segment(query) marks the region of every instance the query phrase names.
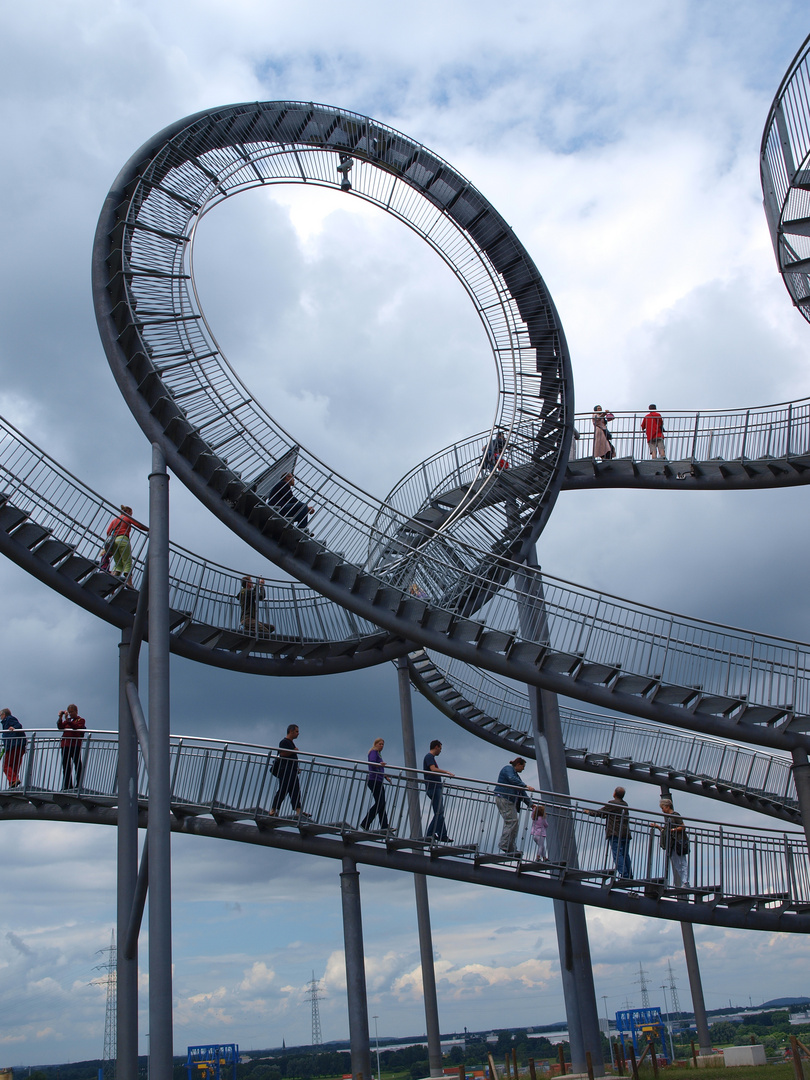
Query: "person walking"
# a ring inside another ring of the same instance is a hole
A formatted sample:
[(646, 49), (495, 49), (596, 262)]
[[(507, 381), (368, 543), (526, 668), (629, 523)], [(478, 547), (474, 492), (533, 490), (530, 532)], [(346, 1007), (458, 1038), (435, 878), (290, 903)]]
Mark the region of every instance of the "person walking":
[(130, 536), (132, 526), (148, 534), (148, 527), (132, 517), (132, 507), (121, 504), (121, 514), (113, 519), (107, 527), (108, 544), (112, 543), (111, 551), (113, 562), (112, 575), (125, 578), (125, 584), (131, 587), (132, 558)]
[(275, 626), (259, 621), (258, 617), (259, 603), (265, 600), (264, 578), (260, 577), (254, 583), (250, 575), (244, 575), (241, 582), (241, 588), (237, 595), (240, 608), (241, 620), (240, 624), (245, 633), (254, 636), (268, 636), (275, 631)]
[(613, 414), (602, 409), (601, 405), (596, 405), (593, 410), (592, 419), (594, 430), (593, 453), (594, 458), (611, 459), (615, 457), (615, 449), (612, 443), (610, 433), (607, 428), (607, 421), (614, 419)]
[(507, 464), (503, 456), (507, 446), (506, 435), (503, 430), (499, 428), (488, 443), (485, 445), (482, 469), (483, 473), (491, 473), (496, 467), (502, 468)]
[(279, 511), (282, 516), (292, 521), (303, 530), (307, 530), (309, 518), (314, 512), (314, 507), (296, 498), (292, 490), (296, 479), (293, 474), (288, 472), (271, 488), (266, 497), (267, 503)]
[(278, 779), (278, 787), (269, 811), (269, 816), (276, 816), (285, 798), (289, 798), (296, 817), (308, 817), (312, 816), (303, 811), (299, 780), (300, 769), (295, 741), (299, 734), (298, 724), (290, 724), (287, 728), (286, 737), (280, 741), (278, 754), (272, 768), (272, 774)]
[(13, 716), (8, 708), (3, 708), (0, 712), (0, 721), (2, 725), (3, 761), (3, 771), (7, 779), (9, 788), (16, 788), (21, 786), (19, 775), (23, 757), (27, 747), (27, 738), (19, 720)]
[(544, 805), (539, 803), (535, 803), (532, 808), (531, 815), (532, 820), (531, 831), (532, 838), (537, 846), (537, 859), (543, 861), (548, 858), (546, 845), (547, 841), (548, 821)]
[(659, 803), (660, 808), (665, 817), (665, 822), (657, 826), (661, 831), (660, 846), (667, 854), (669, 863), (672, 867), (674, 884), (679, 887), (689, 889), (688, 870), (689, 838), (682, 817), (674, 811), (673, 801), (667, 797), (662, 797)]
[(451, 842), (446, 830), (443, 807), (443, 787), (442, 776), (453, 777), (453, 773), (440, 769), (436, 760), (442, 750), (442, 743), (435, 739), (430, 744), (429, 753), (424, 756), (423, 763), (424, 783), (426, 792), (431, 804), (433, 815), (425, 833), (426, 838), (432, 838), (439, 842)]
[[(79, 716), (76, 704), (70, 704), (66, 710), (60, 710), (58, 715), (57, 728), (63, 732), (60, 744), (63, 775), (63, 789), (67, 790), (75, 786), (78, 789), (81, 785), (83, 766), (81, 758), (81, 751), (83, 736), (86, 727), (85, 720)], [(73, 776), (75, 772), (75, 785), (73, 783)]]
[(626, 793), (624, 787), (617, 787), (614, 791), (612, 799), (599, 810), (586, 809), (584, 813), (605, 818), (605, 832), (607, 841), (613, 855), (619, 881), (633, 878), (629, 849), (631, 836), (629, 818), (629, 805), (623, 800)]
[(648, 413), (643, 419), (640, 426), (646, 437), (651, 458), (655, 459), (656, 457), (665, 458), (664, 429), (663, 419), (655, 404), (650, 404)]
[(496, 805), (503, 820), (503, 828), (498, 847), (504, 854), (511, 855), (519, 854), (515, 847), (519, 823), (519, 808), (522, 803), (530, 804), (526, 792), (537, 790), (523, 782), (519, 774), (525, 769), (526, 761), (521, 757), (517, 757), (501, 768), (494, 791)]
[(379, 817), (379, 822), (381, 830), (388, 830), (390, 826), (387, 816), (384, 787), (386, 782), (393, 783), (385, 774), (385, 762), (382, 758), (382, 751), (384, 747), (384, 738), (376, 738), (368, 754), (368, 774), (366, 782), (372, 797), (372, 805), (359, 825), (361, 830), (368, 830), (375, 816)]

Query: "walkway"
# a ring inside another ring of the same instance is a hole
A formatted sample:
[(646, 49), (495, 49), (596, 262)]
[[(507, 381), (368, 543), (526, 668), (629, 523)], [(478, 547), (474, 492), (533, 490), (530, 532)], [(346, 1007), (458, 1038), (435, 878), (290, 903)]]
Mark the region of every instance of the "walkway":
[[(658, 842), (660, 817), (631, 811), (629, 852), (635, 876), (632, 881), (619, 881), (606, 845), (604, 820), (587, 813), (599, 804), (551, 795), (543, 796), (549, 820), (549, 861), (537, 861), (528, 833), (529, 815), (522, 813), (517, 855), (508, 858), (498, 851), (502, 822), (494, 802), (491, 783), (459, 778), (444, 785), (445, 817), (451, 840), (444, 843), (409, 836), (408, 798), (427, 803), (420, 785), (403, 769), (388, 769), (392, 784), (385, 786), (390, 829), (378, 832), (360, 830), (358, 823), (371, 803), (366, 785), (367, 763), (300, 753), (303, 817), (271, 817), (268, 812), (277, 783), (271, 772), (276, 752), (271, 748), (175, 737), (171, 751), (173, 831), (219, 837), (338, 859), (349, 853), (358, 862), (662, 918), (717, 925), (803, 933), (810, 931), (810, 863), (804, 834), (763, 829), (748, 830), (689, 819), (691, 889), (685, 890), (667, 884), (667, 859)], [(0, 790), (0, 817), (116, 824), (117, 740), (108, 733), (89, 733), (82, 744), (83, 773), (79, 790), (62, 791), (60, 735), (52, 732), (30, 732), (21, 788)], [(148, 795), (144, 769), (141, 763), (139, 793), (143, 824)], [(280, 810), (290, 813), (289, 801)]]

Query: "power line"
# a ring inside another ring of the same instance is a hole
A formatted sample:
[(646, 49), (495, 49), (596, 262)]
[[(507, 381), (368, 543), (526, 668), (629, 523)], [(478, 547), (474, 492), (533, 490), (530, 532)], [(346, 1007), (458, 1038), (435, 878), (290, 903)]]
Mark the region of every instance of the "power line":
[(110, 947), (98, 951), (102, 954), (107, 954), (107, 960), (96, 966), (96, 970), (105, 971), (106, 993), (106, 1001), (103, 1058), (102, 1070), (103, 1080), (115, 1080), (116, 1074), (117, 1052), (117, 952), (114, 928), (111, 933)]
[(668, 961), (669, 987), (671, 993), (672, 1013), (677, 1017), (680, 1013), (680, 1008), (676, 984), (672, 967), (671, 961)]
[(315, 979), (314, 970), (312, 972), (312, 979), (308, 985), (307, 996), (311, 999), (312, 1019), (312, 1028), (311, 1045), (322, 1045), (322, 1038), (319, 1008), (319, 1001), (322, 996), (319, 987), (319, 981)]
[(649, 1002), (648, 984), (647, 977), (648, 973), (643, 968), (641, 962), (639, 962), (639, 979), (635, 981), (640, 984), (641, 992), (641, 1007), (645, 1008), (649, 1007), (650, 1001)]

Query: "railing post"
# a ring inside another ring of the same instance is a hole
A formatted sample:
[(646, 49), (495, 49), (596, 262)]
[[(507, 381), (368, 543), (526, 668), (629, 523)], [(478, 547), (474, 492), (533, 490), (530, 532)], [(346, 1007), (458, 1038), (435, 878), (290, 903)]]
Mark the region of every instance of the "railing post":
[(744, 429), (743, 438), (740, 454), (740, 460), (744, 460), (747, 447), (747, 439), (750, 415), (750, 408), (746, 413)]
[(696, 461), (696, 444), (698, 436), (699, 427), (700, 413), (698, 412), (695, 417), (695, 421), (692, 444), (691, 457), (691, 461)]
[(790, 456), (791, 452), (792, 436), (792, 428), (793, 406), (791, 402), (788, 406), (788, 420), (787, 425), (786, 448), (786, 456)]

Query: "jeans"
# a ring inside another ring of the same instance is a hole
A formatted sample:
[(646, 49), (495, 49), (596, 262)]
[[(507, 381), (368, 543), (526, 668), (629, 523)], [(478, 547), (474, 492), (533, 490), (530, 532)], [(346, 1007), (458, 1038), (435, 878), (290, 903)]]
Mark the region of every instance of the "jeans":
[(502, 817), (504, 824), (499, 843), (500, 850), (504, 852), (511, 852), (515, 850), (515, 846), (519, 823), (519, 815), (517, 805), (513, 799), (507, 797), (496, 795), (495, 800), (498, 810)]
[(628, 852), (630, 837), (609, 836), (608, 841), (615, 861), (618, 878), (633, 878), (631, 862)]
[(425, 832), (426, 837), (434, 836), (437, 841), (446, 841), (448, 837), (443, 814), (443, 789), (441, 783), (426, 786), (426, 791), (433, 810), (433, 816)]

